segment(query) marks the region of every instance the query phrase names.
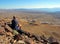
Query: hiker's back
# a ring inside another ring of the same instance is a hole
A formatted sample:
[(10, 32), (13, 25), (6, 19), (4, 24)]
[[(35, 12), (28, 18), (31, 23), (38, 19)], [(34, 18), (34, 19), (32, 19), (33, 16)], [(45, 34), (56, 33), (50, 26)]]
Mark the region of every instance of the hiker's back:
[(12, 22), (11, 20), (12, 24), (11, 25), (14, 30), (15, 28), (18, 24), (18, 23), (15, 17), (14, 16)]

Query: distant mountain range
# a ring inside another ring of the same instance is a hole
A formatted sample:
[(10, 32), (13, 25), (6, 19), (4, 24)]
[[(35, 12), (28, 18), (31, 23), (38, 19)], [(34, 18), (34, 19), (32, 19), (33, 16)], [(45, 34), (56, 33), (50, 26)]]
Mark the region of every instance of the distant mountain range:
[(30, 9), (26, 9), (22, 8), (23, 9), (15, 9), (13, 10), (25, 11), (29, 11), (40, 12), (56, 12), (60, 11), (60, 8), (36, 8), (32, 9), (34, 8)]
[(60, 12), (60, 8), (33, 8), (29, 9), (23, 8), (19, 8), (21, 9), (0, 9), (0, 11), (18, 11), (29, 12)]

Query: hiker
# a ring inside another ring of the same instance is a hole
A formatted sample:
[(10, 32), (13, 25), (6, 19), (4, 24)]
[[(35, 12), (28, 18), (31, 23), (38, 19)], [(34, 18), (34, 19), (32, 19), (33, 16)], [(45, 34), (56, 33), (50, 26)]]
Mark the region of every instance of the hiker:
[(18, 21), (17, 21), (15, 16), (13, 16), (12, 25), (12, 29), (17, 30), (21, 35), (23, 32), (23, 30), (21, 30), (21, 25), (19, 25)]
[(12, 25), (12, 29), (16, 29), (14, 28), (18, 25), (18, 21), (17, 21), (15, 16), (13, 16), (13, 18), (11, 22), (12, 22), (11, 27)]
[(21, 28), (21, 25), (19, 25), (18, 21), (17, 21), (15, 16), (13, 16), (13, 20), (10, 22), (12, 22), (11, 26), (13, 27), (11, 28), (17, 30)]

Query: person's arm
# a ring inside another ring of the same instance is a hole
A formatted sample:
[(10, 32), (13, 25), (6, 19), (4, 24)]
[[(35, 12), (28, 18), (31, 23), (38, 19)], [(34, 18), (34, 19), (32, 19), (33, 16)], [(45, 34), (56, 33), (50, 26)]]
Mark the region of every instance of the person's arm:
[(21, 26), (20, 21), (19, 23), (16, 19), (17, 26), (21, 29)]
[(18, 25), (20, 28), (21, 30), (21, 24), (18, 24)]

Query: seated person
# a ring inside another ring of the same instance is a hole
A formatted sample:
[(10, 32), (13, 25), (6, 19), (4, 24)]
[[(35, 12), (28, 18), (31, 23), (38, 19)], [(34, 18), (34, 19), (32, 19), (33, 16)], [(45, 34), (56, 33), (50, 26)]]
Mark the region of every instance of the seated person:
[(21, 29), (21, 25), (18, 24), (18, 21), (17, 21), (15, 16), (13, 16), (12, 25), (12, 29), (13, 29), (17, 30), (21, 35), (23, 32)]
[(15, 16), (13, 16), (13, 18), (11, 22), (12, 24), (11, 25), (12, 29), (16, 29), (14, 28), (18, 25), (18, 21), (17, 21)]

